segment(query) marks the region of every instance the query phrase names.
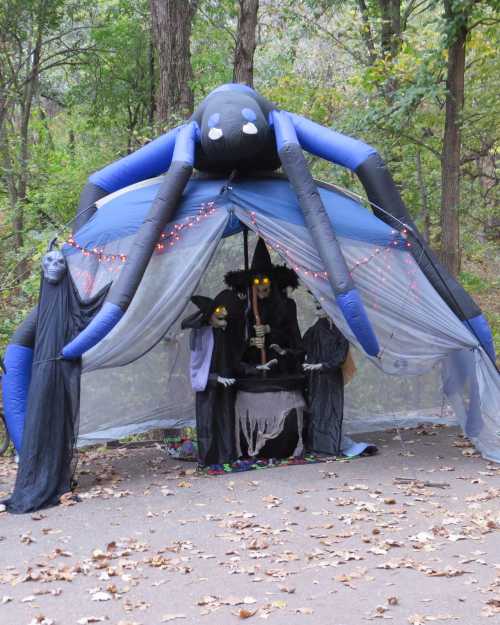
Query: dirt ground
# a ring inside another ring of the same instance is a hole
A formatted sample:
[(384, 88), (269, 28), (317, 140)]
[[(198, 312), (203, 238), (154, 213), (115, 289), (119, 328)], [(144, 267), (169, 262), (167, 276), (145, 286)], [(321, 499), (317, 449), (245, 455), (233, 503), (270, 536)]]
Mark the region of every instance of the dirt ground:
[[(393, 431), (369, 436), (380, 448), (379, 456), (348, 461), (284, 467), (213, 477), (197, 476), (192, 464), (175, 462), (157, 448), (103, 450), (81, 453), (79, 487), (81, 502), (23, 516), (0, 514), (0, 624), (5, 625), (71, 625), (91, 623), (157, 625), (164, 623), (222, 625), (266, 620), (273, 625), (359, 625), (367, 621), (392, 622), (396, 625), (500, 623), (500, 466), (481, 459), (454, 428), (423, 428), (403, 431), (404, 445)], [(0, 459), (0, 496), (7, 495), (16, 470), (11, 459)]]

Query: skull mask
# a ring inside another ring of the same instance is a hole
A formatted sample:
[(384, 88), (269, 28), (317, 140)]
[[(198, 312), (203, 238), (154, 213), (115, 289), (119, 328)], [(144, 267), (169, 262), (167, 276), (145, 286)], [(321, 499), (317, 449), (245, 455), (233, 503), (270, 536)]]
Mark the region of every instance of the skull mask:
[(227, 314), (228, 316), (227, 309), (223, 306), (217, 306), (212, 314), (210, 318), (209, 324), (215, 328), (219, 328), (223, 330), (227, 327)]
[(252, 284), (256, 287), (257, 293), (258, 298), (262, 300), (270, 296), (271, 290), (271, 281), (269, 277), (265, 275), (256, 275), (252, 280)]
[(44, 277), (50, 284), (58, 284), (65, 274), (67, 269), (66, 262), (62, 253), (56, 250), (52, 250), (45, 254), (42, 260), (42, 268)]

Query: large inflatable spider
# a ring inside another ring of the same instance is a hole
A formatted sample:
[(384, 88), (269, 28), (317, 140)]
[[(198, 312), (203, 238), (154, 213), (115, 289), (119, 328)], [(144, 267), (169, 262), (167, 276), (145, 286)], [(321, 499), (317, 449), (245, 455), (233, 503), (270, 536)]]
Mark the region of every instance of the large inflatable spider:
[[(69, 359), (77, 358), (99, 342), (115, 326), (130, 304), (165, 225), (173, 219), (180, 199), (194, 168), (203, 172), (221, 175), (247, 174), (276, 170), (281, 166), (295, 192), (305, 220), (334, 292), (338, 306), (359, 343), (369, 356), (378, 356), (379, 344), (351, 276), (307, 162), (303, 150), (349, 169), (356, 173), (364, 187), (375, 215), (406, 236), (408, 248), (424, 273), (455, 314), (473, 331), (490, 357), (494, 360), (493, 340), (488, 324), (473, 300), (431, 253), (412, 220), (385, 164), (374, 148), (362, 142), (338, 133), (298, 115), (281, 110), (252, 89), (241, 84), (225, 84), (212, 91), (202, 102), (187, 123), (175, 128), (133, 153), (92, 174), (82, 193), (74, 227), (75, 232), (89, 220), (99, 199), (124, 187), (167, 172), (149, 213), (136, 236), (125, 265), (110, 291), (103, 306), (90, 325), (64, 348), (63, 357)], [(34, 332), (35, 312), (26, 321), (13, 339), (28, 345)]]

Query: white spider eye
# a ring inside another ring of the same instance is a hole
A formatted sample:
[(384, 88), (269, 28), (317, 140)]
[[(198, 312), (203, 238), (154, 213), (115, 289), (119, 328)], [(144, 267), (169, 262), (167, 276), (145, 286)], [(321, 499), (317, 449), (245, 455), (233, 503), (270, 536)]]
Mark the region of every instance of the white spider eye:
[(222, 129), (213, 127), (215, 128), (211, 128), (208, 134), (208, 137), (212, 140), (216, 140), (220, 139), (223, 135), (223, 133)]
[(251, 135), (257, 134), (258, 130), (256, 126), (251, 122), (248, 122), (243, 125), (242, 129), (243, 133)]

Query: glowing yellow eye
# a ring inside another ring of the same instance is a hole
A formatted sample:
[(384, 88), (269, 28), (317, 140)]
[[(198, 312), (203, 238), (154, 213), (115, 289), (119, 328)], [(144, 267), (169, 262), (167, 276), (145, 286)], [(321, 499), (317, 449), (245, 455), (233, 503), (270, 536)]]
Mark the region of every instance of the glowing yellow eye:
[(262, 281), (264, 283), (262, 284), (269, 285), (270, 283), (270, 279), (268, 277), (264, 277)]
[(258, 278), (254, 278), (253, 280), (253, 284), (255, 285), (259, 285), (260, 283), (260, 279)]
[(219, 307), (216, 307), (215, 312), (216, 314), (220, 314), (224, 312), (225, 312), (225, 308), (221, 306), (217, 306)]

